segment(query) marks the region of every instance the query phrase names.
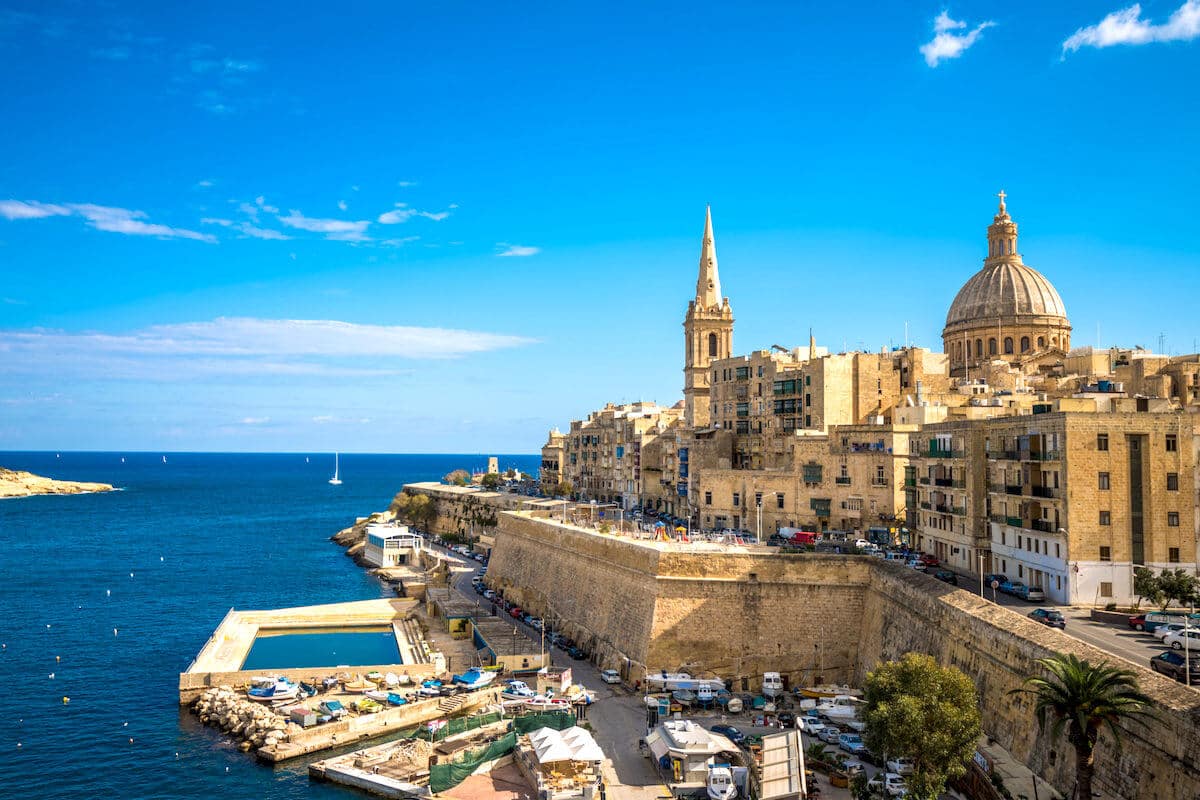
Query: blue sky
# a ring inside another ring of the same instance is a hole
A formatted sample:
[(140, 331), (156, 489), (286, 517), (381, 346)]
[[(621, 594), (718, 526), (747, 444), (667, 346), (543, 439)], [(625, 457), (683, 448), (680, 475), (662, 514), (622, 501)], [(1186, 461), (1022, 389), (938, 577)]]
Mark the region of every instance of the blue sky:
[(833, 351), (903, 343), (938, 347), (945, 311), (958, 288), (980, 265), (997, 190), (1006, 189), (1027, 263), (1043, 271), (1063, 294), (1079, 344), (1136, 345), (1193, 353), (1200, 331), (1187, 300), (1199, 292), (1200, 2), (997, 2), (863, 5), (636, 3), (530, 5), (352, 3), (321, 9), (288, 4), (0, 3), (0, 278), (0, 449), (321, 450), (396, 452), (535, 452), (547, 430), (606, 402), (681, 397), (682, 317), (694, 284), (705, 203), (712, 203), (722, 283), (736, 314), (735, 352), (806, 342), (809, 327)]

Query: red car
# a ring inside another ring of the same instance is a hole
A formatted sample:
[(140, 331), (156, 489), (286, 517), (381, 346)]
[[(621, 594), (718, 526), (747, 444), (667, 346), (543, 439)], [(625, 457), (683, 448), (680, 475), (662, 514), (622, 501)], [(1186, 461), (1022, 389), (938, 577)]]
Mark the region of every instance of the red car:
[(523, 612), (519, 606), (513, 606), (509, 612), (510, 616), (514, 618), (520, 618)]
[(922, 554), (920, 557), (921, 562), (925, 564), (928, 567), (936, 567), (940, 565), (940, 562), (938, 558), (930, 554)]
[(1139, 631), (1143, 631), (1145, 628), (1145, 614), (1139, 614), (1128, 617), (1128, 624), (1130, 628)]

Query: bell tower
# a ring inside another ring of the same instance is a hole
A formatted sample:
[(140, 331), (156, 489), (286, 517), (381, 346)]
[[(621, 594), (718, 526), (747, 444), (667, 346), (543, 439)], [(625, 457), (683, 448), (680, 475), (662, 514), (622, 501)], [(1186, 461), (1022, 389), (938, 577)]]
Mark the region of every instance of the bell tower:
[(691, 428), (706, 428), (710, 422), (710, 365), (714, 360), (728, 358), (732, 354), (733, 315), (728, 299), (721, 296), (720, 284), (710, 207), (706, 211), (706, 219), (698, 272), (695, 298), (689, 302), (684, 322), (685, 340), (685, 422)]

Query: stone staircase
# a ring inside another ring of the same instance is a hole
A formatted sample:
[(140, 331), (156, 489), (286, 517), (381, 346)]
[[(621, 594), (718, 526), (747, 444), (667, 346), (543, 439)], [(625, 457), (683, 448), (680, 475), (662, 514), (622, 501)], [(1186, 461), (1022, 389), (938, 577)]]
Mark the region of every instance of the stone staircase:
[(460, 709), (467, 699), (467, 695), (456, 695), (443, 698), (438, 702), (438, 708), (440, 712), (447, 715), (451, 715)]

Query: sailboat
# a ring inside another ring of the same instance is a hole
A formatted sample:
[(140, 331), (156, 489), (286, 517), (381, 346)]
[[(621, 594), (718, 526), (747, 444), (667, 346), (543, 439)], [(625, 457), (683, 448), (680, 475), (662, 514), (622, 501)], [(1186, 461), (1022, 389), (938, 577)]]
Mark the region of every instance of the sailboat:
[(335, 453), (335, 471), (334, 476), (327, 482), (334, 486), (343, 484), (339, 477), (339, 466), (338, 453)]

